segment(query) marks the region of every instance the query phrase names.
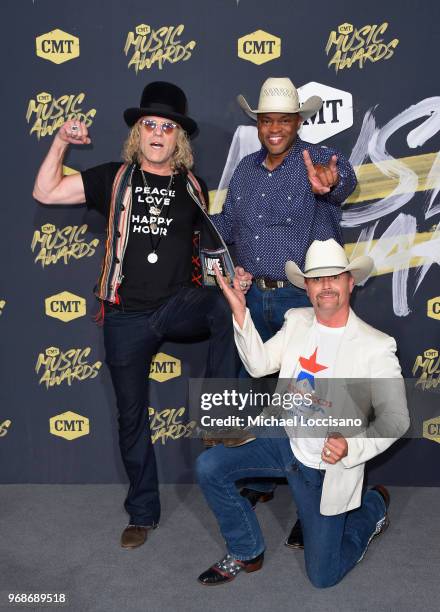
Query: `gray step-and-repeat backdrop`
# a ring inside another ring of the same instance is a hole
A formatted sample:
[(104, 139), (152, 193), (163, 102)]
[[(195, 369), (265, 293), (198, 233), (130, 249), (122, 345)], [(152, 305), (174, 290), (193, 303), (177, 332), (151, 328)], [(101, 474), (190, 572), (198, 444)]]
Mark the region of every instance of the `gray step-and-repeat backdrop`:
[[(440, 291), (439, 276), (440, 250), (440, 89), (437, 79), (439, 4), (431, 0), (420, 3), (371, 1), (364, 3), (316, 0), (313, 5), (289, 0), (206, 0), (147, 2), (139, 0), (62, 0), (16, 0), (3, 3), (2, 36), (2, 201), (0, 313), (1, 360), (0, 449), (2, 482), (117, 482), (125, 478), (118, 453), (115, 400), (103, 357), (102, 330), (92, 321), (98, 307), (92, 293), (100, 264), (106, 232), (103, 219), (81, 207), (37, 206), (31, 195), (35, 174), (57, 128), (69, 117), (79, 117), (89, 125), (92, 145), (70, 149), (64, 172), (73, 173), (105, 161), (118, 160), (127, 131), (121, 114), (125, 108), (137, 105), (144, 85), (156, 79), (178, 83), (188, 94), (190, 115), (199, 122), (200, 132), (194, 142), (198, 172), (209, 184), (212, 211), (220, 210), (229, 178), (241, 154), (256, 145), (255, 127), (235, 103), (239, 92), (256, 104), (261, 84), (268, 76), (289, 76), (300, 89), (302, 99), (316, 93), (324, 99), (323, 110), (301, 129), (304, 140), (332, 145), (351, 158), (360, 184), (344, 207), (343, 227), (348, 255), (367, 253), (375, 259), (376, 273), (355, 295), (355, 309), (366, 321), (396, 337), (404, 375), (415, 379), (418, 401), (409, 404), (413, 415), (422, 400), (431, 401), (440, 380)], [(207, 344), (164, 344), (152, 364), (149, 409), (162, 482), (190, 482), (201, 442), (188, 439), (193, 426), (187, 415), (187, 378), (202, 376)], [(437, 414), (421, 427), (419, 439), (401, 441), (370, 469), (370, 476), (390, 484), (439, 485), (440, 405)]]

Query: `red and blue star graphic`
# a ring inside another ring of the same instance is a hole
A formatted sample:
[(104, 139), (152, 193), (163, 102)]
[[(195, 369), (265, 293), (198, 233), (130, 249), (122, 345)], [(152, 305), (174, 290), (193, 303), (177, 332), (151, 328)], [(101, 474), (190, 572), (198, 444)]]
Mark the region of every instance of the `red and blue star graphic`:
[(314, 352), (309, 358), (301, 357), (299, 358), (299, 362), (302, 368), (297, 378), (297, 382), (300, 382), (302, 380), (307, 380), (312, 388), (315, 389), (315, 379), (314, 375), (323, 370), (327, 369), (327, 366), (317, 363), (317, 352), (318, 348), (316, 347)]

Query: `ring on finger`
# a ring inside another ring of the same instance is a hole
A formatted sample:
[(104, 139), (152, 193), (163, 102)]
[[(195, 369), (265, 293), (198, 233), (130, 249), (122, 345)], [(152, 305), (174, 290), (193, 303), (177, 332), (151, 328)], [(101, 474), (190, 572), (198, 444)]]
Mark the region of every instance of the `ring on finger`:
[(240, 281), (239, 284), (241, 289), (243, 289), (247, 288), (248, 284), (247, 281)]
[(329, 457), (331, 455), (331, 451), (327, 448), (323, 450), (325, 451), (324, 452), (325, 456)]

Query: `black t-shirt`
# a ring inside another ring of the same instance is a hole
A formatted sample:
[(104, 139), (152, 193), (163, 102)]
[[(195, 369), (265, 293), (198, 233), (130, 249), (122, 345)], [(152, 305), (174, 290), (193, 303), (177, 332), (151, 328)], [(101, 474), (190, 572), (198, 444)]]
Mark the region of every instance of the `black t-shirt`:
[[(200, 210), (187, 191), (185, 177), (179, 173), (173, 176), (162, 176), (145, 172), (146, 185), (139, 168), (134, 171), (132, 185), (132, 206), (129, 235), (122, 268), (123, 279), (118, 291), (121, 301), (120, 306), (125, 310), (138, 311), (156, 308), (183, 286), (191, 283), (192, 234), (200, 219)], [(121, 163), (108, 163), (87, 170), (82, 173), (87, 206), (100, 212), (108, 219), (113, 181)]]

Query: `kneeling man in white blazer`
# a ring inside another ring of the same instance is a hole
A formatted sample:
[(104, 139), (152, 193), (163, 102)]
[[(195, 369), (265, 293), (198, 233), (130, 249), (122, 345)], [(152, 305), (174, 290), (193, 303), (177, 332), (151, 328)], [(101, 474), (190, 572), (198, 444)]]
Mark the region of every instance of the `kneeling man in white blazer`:
[[(198, 480), (208, 503), (216, 517), (227, 547), (225, 556), (199, 576), (199, 582), (207, 586), (231, 582), (239, 572), (252, 572), (262, 568), (265, 545), (256, 514), (248, 500), (240, 495), (236, 482), (242, 479), (286, 477), (291, 489), (303, 530), (306, 571), (312, 584), (320, 588), (334, 586), (362, 559), (372, 539), (382, 533), (389, 526), (388, 509), (390, 497), (384, 486), (378, 485), (363, 493), (364, 463), (384, 451), (409, 428), (409, 420), (404, 385), (394, 339), (372, 327), (357, 317), (350, 307), (350, 296), (355, 285), (365, 280), (374, 268), (372, 259), (363, 255), (349, 262), (342, 247), (335, 240), (313, 241), (306, 255), (304, 273), (293, 261), (286, 264), (286, 276), (296, 286), (306, 289), (313, 308), (291, 309), (286, 312), (284, 325), (274, 337), (263, 343), (253, 323), (239, 286), (230, 287), (217, 272), (218, 281), (232, 310), (236, 344), (243, 362), (252, 377), (260, 377), (280, 371), (280, 381), (290, 381), (292, 389), (308, 389), (312, 398), (319, 382), (342, 381), (350, 407), (366, 416), (366, 427), (355, 435), (345, 437), (333, 427), (320, 428), (314, 437), (301, 435), (297, 423), (282, 429), (282, 436), (258, 436), (244, 444), (233, 448), (220, 444), (200, 454), (197, 465)], [(315, 398), (310, 404), (304, 402), (300, 409), (301, 418), (318, 414), (324, 404)], [(361, 379), (367, 384), (361, 384), (351, 393), (349, 379)]]

